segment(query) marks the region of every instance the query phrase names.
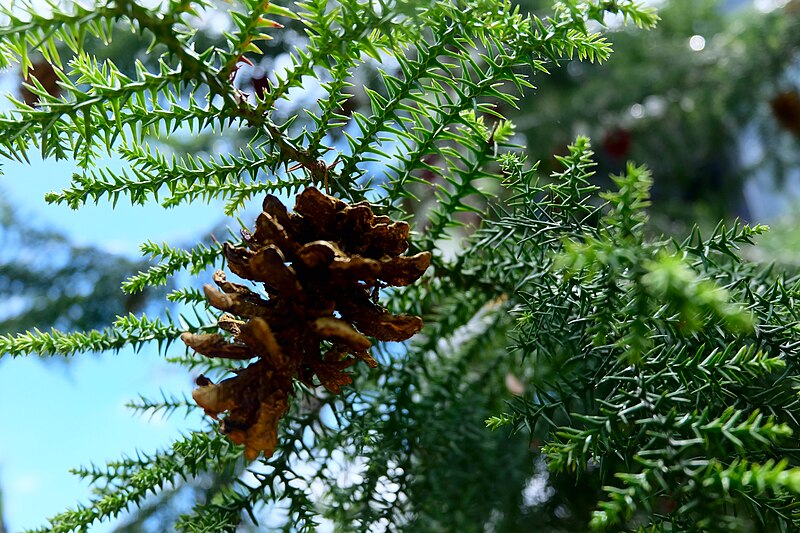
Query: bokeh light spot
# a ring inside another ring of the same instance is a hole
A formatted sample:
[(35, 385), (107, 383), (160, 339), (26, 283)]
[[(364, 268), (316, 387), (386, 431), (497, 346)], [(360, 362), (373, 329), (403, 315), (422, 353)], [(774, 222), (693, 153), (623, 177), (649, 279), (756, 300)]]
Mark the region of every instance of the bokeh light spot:
[(689, 40), (689, 46), (692, 50), (697, 51), (702, 51), (706, 45), (706, 41), (704, 37), (700, 35), (693, 35)]

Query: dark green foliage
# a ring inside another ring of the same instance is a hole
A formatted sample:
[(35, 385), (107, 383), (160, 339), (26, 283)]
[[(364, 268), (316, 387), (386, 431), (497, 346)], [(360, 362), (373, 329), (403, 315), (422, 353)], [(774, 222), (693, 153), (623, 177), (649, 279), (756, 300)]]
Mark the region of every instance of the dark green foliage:
[[(541, 77), (566, 60), (605, 61), (611, 49), (604, 37), (591, 31), (611, 12), (646, 28), (657, 21), (653, 12), (631, 1), (559, 2), (550, 16), (531, 17), (509, 2), (487, 0), (413, 1), (311, 0), (291, 7), (248, 0), (228, 4), (230, 28), (217, 43), (198, 30), (213, 7), (202, 2), (174, 1), (150, 10), (130, 0), (115, 0), (89, 11), (73, 4), (44, 15), (19, 7), (0, 30), (0, 65), (27, 61), (34, 48), (55, 65), (62, 82), (59, 98), (36, 86), (37, 108), (17, 101), (15, 110), (0, 117), (0, 154), (23, 161), (33, 148), (48, 157), (77, 159), (81, 166), (69, 187), (45, 198), (77, 208), (89, 201), (176, 204), (224, 200), (227, 215), (237, 215), (267, 192), (290, 195), (310, 185), (325, 186), (343, 199), (372, 201), (376, 210), (409, 220), (416, 231), (411, 249), (433, 251), (433, 267), (418, 284), (381, 293), (388, 309), (424, 316), (426, 329), (408, 344), (376, 346), (379, 369), (355, 368), (354, 385), (338, 396), (296, 385), (295, 401), (282, 423), (279, 449), (273, 457), (245, 465), (239, 449), (211, 431), (180, 436), (169, 450), (74, 471), (98, 487), (92, 501), (54, 517), (45, 531), (81, 530), (135, 508), (181, 531), (231, 531), (245, 527), (311, 531), (328, 519), (341, 530), (476, 531), (578, 531), (588, 529), (686, 531), (799, 527), (800, 464), (791, 440), (797, 428), (795, 278), (739, 260), (737, 251), (766, 228), (720, 224), (708, 238), (695, 229), (684, 242), (648, 235), (651, 174), (630, 163), (605, 194), (598, 191), (588, 139), (580, 137), (544, 178), (525, 161), (510, 115), (533, 72)], [(0, 354), (71, 354), (151, 345), (188, 372), (224, 377), (238, 362), (201, 357), (171, 343), (184, 331), (217, 331), (218, 315), (195, 288), (179, 288), (166, 297), (182, 306), (180, 318), (119, 313), (108, 328), (75, 333), (37, 331), (0, 336)], [(180, 271), (207, 278), (208, 268), (222, 267), (221, 242), (180, 249), (148, 242), (141, 250), (156, 263), (122, 285), (129, 295), (164, 284)], [(126, 26), (163, 53), (156, 62), (137, 63), (133, 71), (86, 52), (92, 39), (111, 39)], [(259, 56), (263, 38), (303, 28), (283, 71)], [(185, 133), (222, 136), (230, 150), (170, 153)], [(130, 405), (135, 411), (172, 413), (194, 408), (190, 399), (166, 393), (159, 400), (141, 398)], [(270, 81), (247, 93), (245, 57), (266, 67)], [(102, 152), (117, 154), (127, 165), (121, 173), (95, 166)], [(299, 91), (315, 78), (321, 83), (310, 105)], [(286, 512), (284, 524), (263, 523), (275, 507)], [(454, 228), (474, 221), (481, 227), (461, 238)], [(181, 495), (189, 495), (191, 508), (180, 508)]]
[[(793, 486), (800, 482), (800, 462), (790, 438), (799, 429), (794, 329), (798, 319), (789, 298), (799, 281), (741, 262), (735, 251), (765, 229), (736, 224), (730, 230), (721, 225), (706, 239), (697, 230), (682, 243), (644, 238), (650, 179), (643, 169), (629, 166), (626, 175), (614, 178), (619, 191), (602, 194), (606, 206), (591, 207), (586, 140), (579, 140), (562, 163), (570, 172), (563, 179), (547, 185), (530, 184), (531, 175), (520, 172), (513, 187), (518, 191), (515, 209), (476, 234), (482, 239), (502, 238), (517, 243), (513, 255), (524, 267), (518, 285), (523, 299), (516, 328), (517, 346), (531, 371), (531, 391), (505, 415), (488, 419), (489, 426), (523, 429), (548, 442), (543, 450), (553, 471), (600, 478), (608, 494), (591, 521), (594, 527), (618, 529), (627, 523), (664, 530), (747, 530), (762, 521), (790, 531), (796, 523), (791, 511)], [(594, 223), (579, 222), (580, 235), (572, 216), (583, 210)], [(540, 230), (543, 226), (562, 237), (556, 240)], [(495, 249), (492, 261), (502, 261)]]
[[(756, 174), (768, 174), (779, 179), (798, 168), (797, 148), (798, 137), (780, 125), (770, 104), (780, 94), (798, 89), (796, 77), (792, 75), (800, 50), (800, 20), (797, 1), (766, 13), (758, 12), (751, 2), (731, 2), (723, 0), (670, 0), (659, 7), (660, 24), (645, 34), (620, 27), (610, 35), (615, 47), (612, 59), (601, 66), (568, 61), (551, 76), (539, 76), (532, 79), (538, 90), (522, 103), (522, 112), (516, 119), (518, 130), (526, 135), (530, 157), (541, 161), (548, 173), (558, 166), (551, 154), (563, 154), (563, 147), (574, 139), (575, 131), (593, 137), (600, 181), (608, 174), (621, 172), (629, 159), (648, 166), (654, 175), (655, 221), (663, 226), (663, 219), (698, 220), (712, 228), (718, 218), (733, 215), (751, 217), (743, 195), (744, 183)], [(547, 9), (550, 1), (526, 0), (520, 3), (535, 9)], [(702, 37), (703, 50), (692, 50), (689, 40), (694, 36)]]

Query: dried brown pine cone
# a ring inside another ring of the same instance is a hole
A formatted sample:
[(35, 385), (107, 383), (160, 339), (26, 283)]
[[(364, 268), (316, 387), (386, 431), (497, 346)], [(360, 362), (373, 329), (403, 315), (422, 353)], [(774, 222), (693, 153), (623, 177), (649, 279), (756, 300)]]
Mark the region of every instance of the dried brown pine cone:
[(253, 233), (243, 231), (244, 247), (224, 246), (224, 254), (233, 273), (245, 279), (263, 284), (269, 299), (265, 299), (244, 286), (228, 281), (221, 270), (212, 276), (217, 288), (209, 284), (203, 288), (210, 304), (224, 312), (218, 325), (232, 335), (184, 333), (181, 338), (187, 345), (205, 356), (256, 361), (216, 385), (202, 375), (192, 397), (215, 420), (220, 413), (227, 412), (219, 427), (233, 442), (244, 445), (246, 458), (253, 460), (262, 451), (268, 458), (277, 446), (277, 424), (289, 407), (293, 378), (313, 387), (315, 378), (333, 394), (352, 381), (345, 369), (361, 359), (374, 368), (378, 363), (369, 355), (370, 337), (383, 341), (403, 341), (421, 330), (423, 321), (417, 316), (393, 315), (375, 302), (380, 287), (409, 285), (418, 279), (430, 265), (430, 252), (402, 257), (408, 247), (409, 227), (406, 222), (394, 222), (388, 217), (374, 215), (367, 201), (350, 205), (310, 187), (297, 196), (295, 212), (290, 214), (276, 197), (267, 195)]

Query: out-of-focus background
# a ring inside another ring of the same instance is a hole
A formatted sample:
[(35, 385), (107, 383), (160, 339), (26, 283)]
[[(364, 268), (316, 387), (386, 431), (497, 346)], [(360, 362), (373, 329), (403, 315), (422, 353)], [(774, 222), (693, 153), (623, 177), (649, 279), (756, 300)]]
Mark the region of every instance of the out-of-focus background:
[[(604, 66), (566, 61), (549, 76), (536, 75), (518, 111), (509, 111), (533, 160), (540, 160), (543, 174), (555, 169), (555, 159), (578, 134), (591, 135), (598, 162), (598, 183), (608, 184), (607, 174), (620, 172), (628, 160), (649, 165), (654, 175), (653, 231), (681, 235), (694, 224), (711, 229), (719, 219), (771, 224), (773, 229), (759, 248), (747, 251), (754, 259), (775, 261), (779, 268), (794, 269), (800, 266), (800, 233), (794, 231), (800, 219), (795, 208), (800, 197), (800, 0), (656, 0), (663, 21), (652, 32), (623, 27), (620, 20), (607, 21), (615, 52)], [(53, 327), (66, 330), (102, 328), (124, 313), (162, 313), (165, 290), (125, 296), (118, 288), (122, 280), (147, 266), (137, 250), (144, 240), (190, 246), (225, 232), (226, 221), (216, 206), (189, 206), (167, 210), (157, 206), (87, 206), (77, 211), (44, 203), (43, 193), (67, 186), (74, 168), (69, 162), (33, 161), (28, 163), (1, 162), (0, 192), (0, 334)], [(70, 468), (167, 446), (177, 432), (200, 426), (199, 412), (141, 418), (125, 406), (139, 396), (190, 395), (193, 377), (146, 348), (136, 354), (129, 351), (72, 359), (0, 358), (0, 403), (4, 408), (4, 424), (0, 434), (0, 533), (43, 525), (45, 519), (88, 495), (90, 490), (67, 472)], [(246, 92), (264, 90), (266, 80), (288, 63), (288, 49), (302, 43), (302, 29), (289, 27), (270, 41), (259, 64), (243, 68), (237, 81)], [(177, 153), (209, 154), (233, 150), (247, 141), (234, 133), (225, 137), (180, 133), (170, 138), (152, 140)], [(153, 66), (158, 50), (147, 56), (147, 42), (127, 32), (115, 37), (112, 46), (95, 51), (131, 71), (134, 58)], [(178, 512), (189, 503), (178, 499), (97, 530), (158, 531), (159, 513)], [(20, 89), (22, 72), (8, 71), (0, 74), (0, 91), (26, 100), (33, 97)], [(202, 31), (209, 42), (221, 39), (222, 19), (211, 16)], [(42, 84), (57, 92), (46, 63), (40, 60), (34, 73)], [(550, 0), (524, 0), (522, 8), (546, 15)], [(355, 94), (349, 102), (351, 112), (368, 104)], [(119, 169), (124, 162), (111, 156), (106, 164)], [(175, 285), (203, 282), (177, 278)]]

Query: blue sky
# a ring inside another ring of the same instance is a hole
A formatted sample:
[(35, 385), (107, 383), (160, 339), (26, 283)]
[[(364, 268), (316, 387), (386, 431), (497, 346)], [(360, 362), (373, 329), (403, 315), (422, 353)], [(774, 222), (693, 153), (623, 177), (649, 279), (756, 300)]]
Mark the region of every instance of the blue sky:
[(2, 482), (5, 517), (11, 531), (44, 525), (45, 519), (72, 506), (89, 495), (88, 485), (67, 472), (70, 467), (118, 459), (123, 454), (134, 454), (136, 450), (151, 451), (169, 444), (181, 428), (199, 427), (197, 414), (184, 421), (179, 415), (173, 419), (132, 417), (124, 405), (140, 392), (149, 397), (157, 397), (160, 388), (189, 393), (192, 380), (178, 367), (169, 367), (146, 350), (139, 354), (124, 352), (117, 355), (81, 356), (68, 366), (61, 364), (45, 364), (33, 358), (5, 361), (0, 372), (0, 398), (6, 406), (5, 429), (0, 437), (0, 478)]
[[(135, 354), (128, 350), (115, 354), (79, 355), (68, 364), (29, 357), (0, 360), (0, 401), (5, 407), (4, 431), (0, 432), (0, 477), (6, 522), (11, 531), (43, 525), (46, 518), (63, 510), (89, 495), (88, 486), (67, 471), (71, 467), (117, 459), (123, 454), (133, 454), (136, 450), (151, 451), (168, 445), (180, 430), (200, 427), (200, 413), (195, 413), (186, 421), (180, 413), (169, 420), (143, 418), (134, 415), (123, 405), (140, 394), (156, 399), (161, 389), (173, 394), (190, 393), (193, 387), (192, 378), (184, 369), (164, 363), (152, 347)], [(25, 216), (36, 220), (36, 225), (56, 228), (80, 242), (135, 256), (140, 242), (148, 239), (178, 243), (196, 239), (216, 222), (219, 209), (207, 206), (187, 206), (167, 211), (156, 206), (133, 207), (120, 204), (113, 212), (108, 205), (88, 206), (75, 212), (63, 206), (47, 206), (43, 200), (44, 193), (66, 184), (72, 172), (70, 163), (32, 161), (30, 165), (4, 163), (0, 187), (11, 204), (19, 207)], [(182, 350), (176, 343), (171, 350)]]

